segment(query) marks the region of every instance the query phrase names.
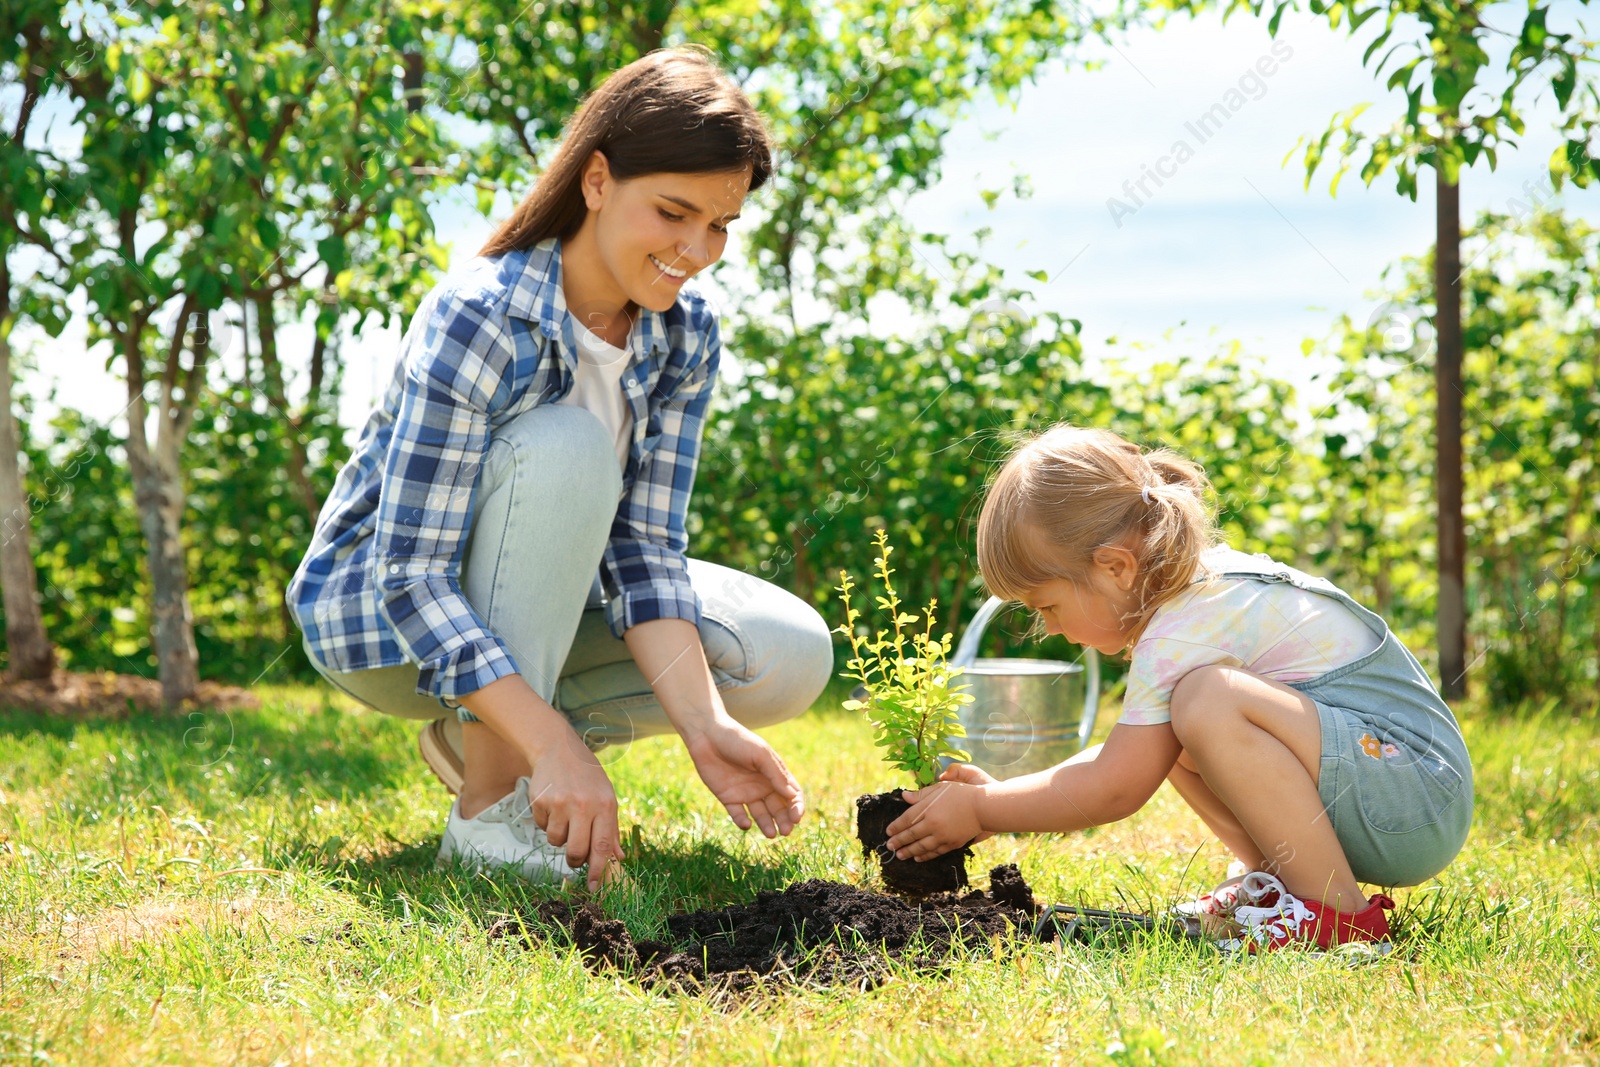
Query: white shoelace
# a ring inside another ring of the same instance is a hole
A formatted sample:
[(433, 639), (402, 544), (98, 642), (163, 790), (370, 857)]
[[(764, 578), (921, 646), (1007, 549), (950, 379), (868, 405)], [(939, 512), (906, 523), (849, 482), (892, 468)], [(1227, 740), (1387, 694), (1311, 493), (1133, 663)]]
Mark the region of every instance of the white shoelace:
[[(1302, 923), (1315, 920), (1315, 915), (1304, 903), (1288, 892), (1279, 879), (1264, 872), (1252, 872), (1244, 877), (1240, 884), (1245, 896), (1251, 900), (1249, 904), (1235, 904), (1231, 918), (1241, 926), (1244, 935), (1264, 945), (1275, 938), (1286, 939), (1299, 933)], [(1273, 891), (1278, 893), (1276, 901), (1267, 907), (1256, 904)]]
[(527, 795), (529, 779), (525, 776), (518, 779), (516, 786), (511, 793), (480, 813), (476, 818), (482, 821), (504, 823), (519, 842), (534, 848), (553, 849), (543, 830), (539, 828), (533, 818)]
[(1218, 938), (1218, 945), (1225, 950), (1236, 950), (1243, 947), (1243, 937), (1264, 945), (1275, 938), (1286, 938), (1299, 933), (1302, 923), (1315, 920), (1314, 913), (1286, 889), (1280, 879), (1266, 872), (1253, 871), (1221, 883), (1205, 898), (1177, 905), (1174, 909), (1194, 933), (1207, 933), (1207, 926), (1222, 925), (1239, 936)]

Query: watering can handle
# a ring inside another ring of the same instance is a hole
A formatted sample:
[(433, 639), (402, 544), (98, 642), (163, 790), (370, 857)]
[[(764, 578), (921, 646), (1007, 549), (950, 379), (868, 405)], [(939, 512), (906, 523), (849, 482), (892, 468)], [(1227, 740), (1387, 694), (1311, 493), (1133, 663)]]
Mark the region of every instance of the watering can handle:
[[(992, 595), (980, 608), (962, 636), (952, 661), (952, 666), (964, 668), (969, 667), (975, 662), (983, 635), (990, 622), (1009, 602)], [(1086, 748), (1093, 731), (1097, 716), (1100, 684), (1100, 658), (1097, 650), (1087, 647), (1083, 649), (1086, 675), (1085, 702), (1078, 735), (1079, 750)]]

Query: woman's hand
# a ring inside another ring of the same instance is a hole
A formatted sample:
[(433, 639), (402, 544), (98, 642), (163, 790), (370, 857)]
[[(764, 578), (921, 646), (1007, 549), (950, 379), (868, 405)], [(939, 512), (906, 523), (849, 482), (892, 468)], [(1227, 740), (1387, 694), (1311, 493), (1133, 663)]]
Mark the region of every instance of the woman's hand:
[(743, 831), (756, 824), (768, 838), (789, 834), (805, 812), (804, 799), (800, 787), (777, 753), (762, 739), (726, 712), (707, 663), (696, 627), (682, 619), (657, 619), (634, 625), (623, 637), (670, 721), (681, 736), (701, 778)]
[(944, 773), (945, 780), (920, 790), (904, 790), (902, 795), (912, 808), (888, 826), (887, 846), (898, 859), (929, 860), (986, 836), (980, 822), (978, 810), (986, 783), (994, 780), (975, 767), (953, 779), (949, 773), (957, 768), (953, 766)]
[(606, 773), (563, 715), (535, 692), (520, 675), (507, 675), (462, 698), (462, 704), (504, 743), (521, 753), (531, 769), (527, 800), (534, 820), (555, 847), (565, 846), (568, 865), (576, 869), (587, 863), (591, 890), (622, 874), (616, 796)]
[(684, 742), (703, 782), (727, 810), (733, 821), (743, 830), (757, 825), (768, 839), (789, 834), (805, 813), (805, 802), (800, 786), (776, 752), (760, 737), (725, 714), (712, 720), (708, 725), (684, 732)]
[(562, 739), (533, 764), (527, 793), (534, 821), (544, 830), (552, 846), (565, 847), (567, 862), (573, 869), (588, 863), (588, 886), (592, 891), (622, 875), (617, 801), (611, 782), (593, 753), (575, 736)]

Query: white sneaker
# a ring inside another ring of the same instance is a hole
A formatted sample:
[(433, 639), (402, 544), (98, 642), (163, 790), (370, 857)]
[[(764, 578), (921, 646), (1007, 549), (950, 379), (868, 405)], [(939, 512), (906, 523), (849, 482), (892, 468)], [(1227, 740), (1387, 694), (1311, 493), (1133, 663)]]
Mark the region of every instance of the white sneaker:
[(452, 805), (436, 862), (437, 867), (443, 868), (461, 864), (477, 870), (482, 867), (509, 867), (531, 881), (579, 880), (579, 872), (567, 863), (565, 850), (551, 845), (545, 833), (535, 824), (527, 797), (528, 777), (518, 779), (513, 791), (469, 820), (461, 816), (459, 796)]

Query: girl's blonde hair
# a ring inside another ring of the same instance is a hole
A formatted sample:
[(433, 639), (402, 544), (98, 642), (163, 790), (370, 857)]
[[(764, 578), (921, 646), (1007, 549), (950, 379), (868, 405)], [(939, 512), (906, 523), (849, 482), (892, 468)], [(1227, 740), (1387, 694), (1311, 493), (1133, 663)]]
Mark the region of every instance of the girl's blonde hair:
[(1096, 548), (1119, 545), (1132, 551), (1139, 563), (1135, 584), (1136, 608), (1123, 622), (1133, 622), (1129, 646), (1136, 642), (1153, 611), (1185, 588), (1202, 570), (1200, 553), (1219, 541), (1207, 497), (1211, 487), (1202, 467), (1170, 449), (1145, 450), (1111, 431), (1060, 424), (1027, 440), (1010, 456), (990, 485), (980, 514), (977, 538), (979, 568), (991, 593), (1012, 601), (1049, 580), (1064, 579), (1080, 582), (1087, 578)]

